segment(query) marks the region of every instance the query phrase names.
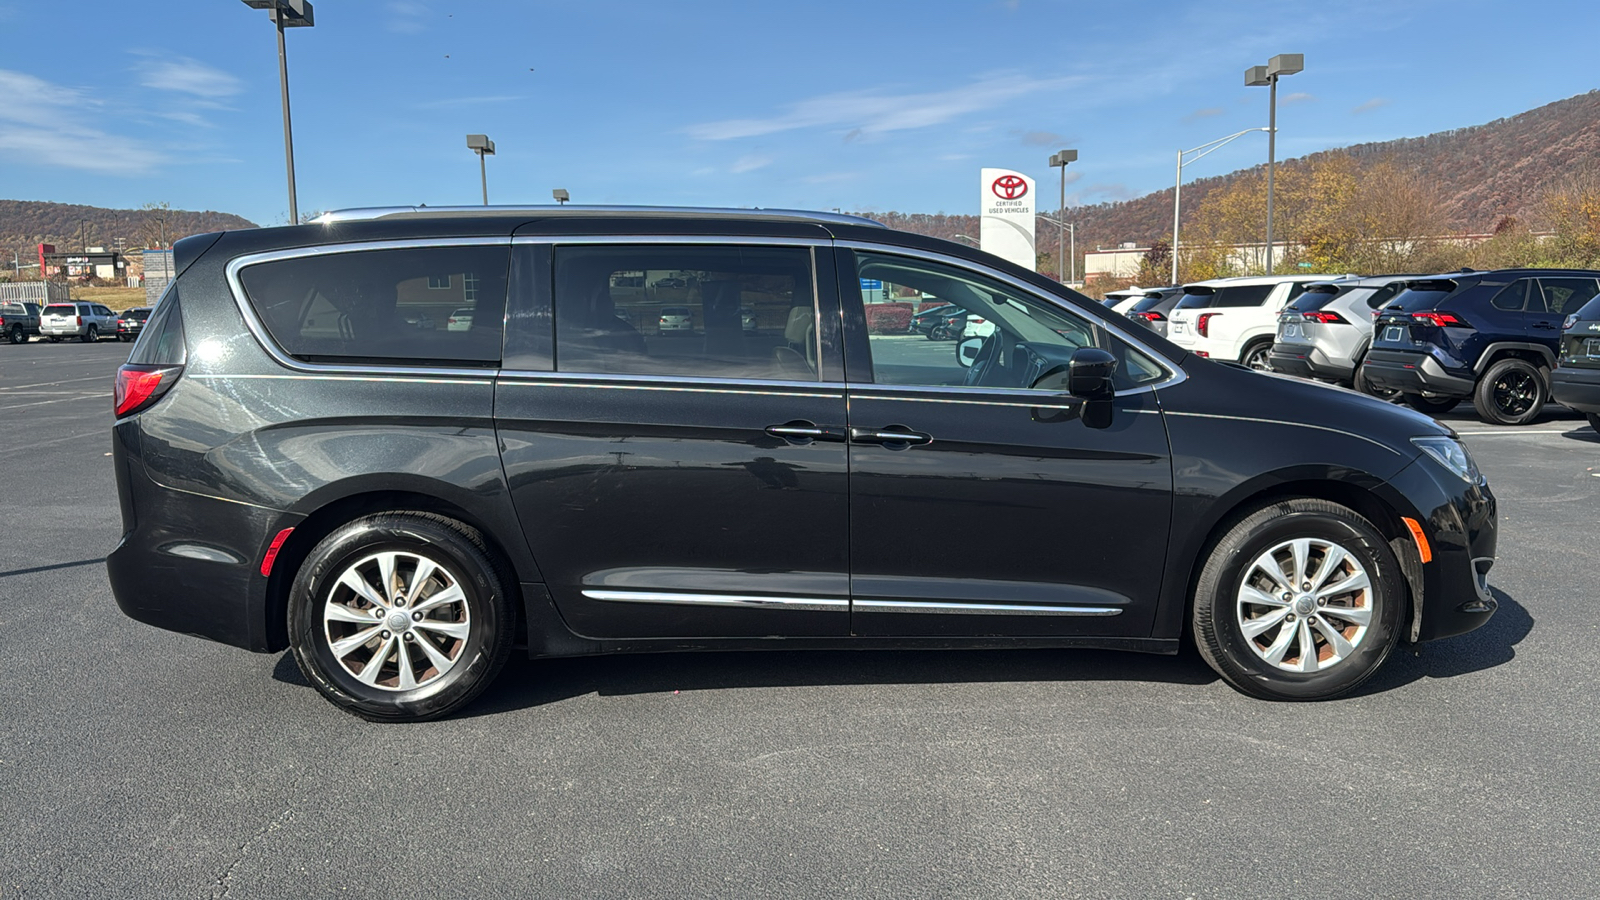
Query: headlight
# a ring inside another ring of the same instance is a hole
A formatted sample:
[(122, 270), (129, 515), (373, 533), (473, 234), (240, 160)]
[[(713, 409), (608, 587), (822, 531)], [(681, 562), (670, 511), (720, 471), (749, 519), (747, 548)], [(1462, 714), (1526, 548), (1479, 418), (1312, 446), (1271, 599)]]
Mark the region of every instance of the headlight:
[(1412, 437), (1412, 443), (1434, 460), (1447, 469), (1470, 484), (1479, 484), (1483, 478), (1465, 445), (1458, 440), (1444, 436)]

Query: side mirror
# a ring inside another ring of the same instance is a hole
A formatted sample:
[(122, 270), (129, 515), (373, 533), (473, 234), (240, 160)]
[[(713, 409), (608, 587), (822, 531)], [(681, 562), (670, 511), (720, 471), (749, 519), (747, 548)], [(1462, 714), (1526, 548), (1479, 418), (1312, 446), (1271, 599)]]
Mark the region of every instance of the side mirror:
[(1104, 350), (1092, 347), (1083, 347), (1074, 352), (1069, 363), (1067, 391), (1073, 396), (1092, 401), (1111, 400), (1114, 395), (1113, 376), (1117, 366), (1116, 358)]
[(961, 340), (956, 346), (956, 355), (958, 364), (969, 369), (974, 363), (983, 345), (984, 337), (972, 337)]

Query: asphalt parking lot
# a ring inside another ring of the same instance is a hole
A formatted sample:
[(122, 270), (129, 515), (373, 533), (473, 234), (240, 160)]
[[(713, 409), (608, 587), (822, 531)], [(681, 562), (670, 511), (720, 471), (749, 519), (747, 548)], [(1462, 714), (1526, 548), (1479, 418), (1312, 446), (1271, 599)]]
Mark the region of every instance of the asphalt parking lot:
[(1176, 658), (1080, 651), (748, 653), (512, 662), (495, 687), (457, 719), (407, 726), (372, 725), (336, 710), (303, 681), (287, 654), (258, 655), (140, 625), (116, 610), (101, 561), (121, 529), (109, 459), (110, 383), (126, 344), (0, 346), (0, 651), (8, 673), (0, 705), (0, 897), (424, 896), (945, 897), (1593, 896), (1600, 867), (1600, 711), (1594, 701), (1600, 436), (1560, 408), (1522, 430), (1482, 425), (1465, 405), (1444, 418), (1463, 433), (1501, 501), (1500, 559), (1492, 574), (1502, 609), (1481, 631), (1399, 653), (1356, 696), (1314, 705), (1253, 701), (1224, 686), (1191, 652)]

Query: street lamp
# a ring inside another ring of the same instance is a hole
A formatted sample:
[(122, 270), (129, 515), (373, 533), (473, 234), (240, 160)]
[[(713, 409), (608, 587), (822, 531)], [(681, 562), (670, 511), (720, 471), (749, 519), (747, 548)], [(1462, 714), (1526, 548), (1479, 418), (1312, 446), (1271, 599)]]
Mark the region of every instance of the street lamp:
[(552, 196), (558, 203), (558, 205), (563, 205), (570, 200), (569, 192), (565, 189), (558, 188), (552, 191)]
[(1176, 285), (1178, 278), (1178, 266), (1181, 184), (1183, 167), (1185, 163), (1185, 156), (1196, 154), (1188, 162), (1192, 163), (1236, 139), (1244, 135), (1269, 130), (1259, 127), (1249, 129), (1209, 142), (1188, 150), (1179, 150), (1177, 156), (1177, 172), (1175, 184), (1174, 202), (1173, 237), (1171, 250), (1172, 262), (1172, 283)]
[(1269, 109), (1269, 151), (1267, 193), (1266, 236), (1266, 274), (1271, 274), (1273, 267), (1273, 193), (1275, 158), (1275, 122), (1277, 83), (1281, 76), (1295, 74), (1303, 71), (1303, 54), (1280, 54), (1271, 58), (1266, 66), (1253, 66), (1246, 70), (1246, 86), (1269, 86), (1270, 92)]
[[(1061, 171), (1060, 186), (1060, 194), (1059, 221), (1064, 223), (1064, 209), (1065, 167), (1078, 159), (1078, 151), (1074, 149), (1064, 149), (1052, 155), (1049, 159), (1049, 166), (1054, 167), (1059, 167)], [(1062, 234), (1058, 233), (1058, 278), (1064, 278), (1066, 270)], [(1073, 263), (1075, 271), (1075, 234), (1074, 232)]]
[(314, 23), (312, 3), (307, 0), (242, 0), (246, 6), (257, 9), (265, 9), (276, 26), (280, 73), (280, 85), (284, 130), (288, 188), (290, 224), (299, 224), (296, 195), (289, 94), (284, 29), (288, 27), (312, 27)]
[[(1076, 227), (1075, 223), (1069, 223), (1059, 222), (1043, 215), (1035, 214), (1036, 218), (1054, 225), (1058, 228), (1058, 247), (1062, 237), (1070, 236), (1071, 244), (1071, 252), (1069, 258), (1071, 262), (1072, 272), (1070, 283), (1076, 283), (1076, 266), (1075, 235)], [(1070, 282), (1062, 281), (1063, 285)]]
[(485, 156), (495, 154), (495, 146), (493, 141), (483, 134), (468, 134), (466, 138), (467, 146), (480, 156), (480, 175), (482, 183), (483, 205), (487, 206), (487, 196), (486, 169), (484, 161)]

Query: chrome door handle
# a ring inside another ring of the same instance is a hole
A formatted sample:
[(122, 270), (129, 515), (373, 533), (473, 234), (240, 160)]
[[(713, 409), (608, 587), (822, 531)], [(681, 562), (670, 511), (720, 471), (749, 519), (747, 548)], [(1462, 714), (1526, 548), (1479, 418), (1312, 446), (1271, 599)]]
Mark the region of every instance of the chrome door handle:
[(815, 440), (844, 442), (846, 435), (845, 430), (839, 426), (818, 425), (806, 420), (795, 420), (790, 422), (766, 427), (765, 432), (775, 437), (779, 437), (794, 443), (808, 443)]
[(849, 435), (851, 442), (906, 446), (931, 443), (932, 439), (931, 435), (912, 431), (901, 426), (890, 425), (883, 428), (850, 428)]

